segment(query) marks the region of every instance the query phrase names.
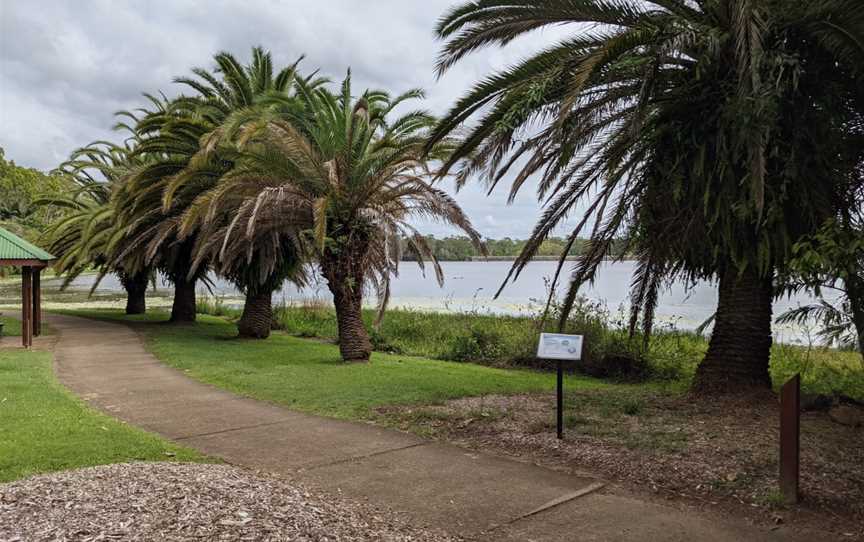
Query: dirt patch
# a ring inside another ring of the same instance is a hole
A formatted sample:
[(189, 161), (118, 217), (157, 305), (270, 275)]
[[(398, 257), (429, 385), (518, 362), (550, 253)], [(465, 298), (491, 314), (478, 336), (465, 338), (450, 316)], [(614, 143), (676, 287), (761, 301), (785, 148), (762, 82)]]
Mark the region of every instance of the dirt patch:
[(274, 476), (223, 465), (153, 463), (134, 463), (90, 468), (34, 477), (0, 486), (0, 540), (23, 541), (168, 540), (226, 540), (371, 541), (448, 541), (453, 539), (433, 531), (412, 528), (388, 511), (370, 506), (311, 494), (300, 486)]
[(864, 430), (833, 423), (825, 412), (807, 412), (802, 415), (801, 467), (803, 502), (795, 507), (784, 506), (777, 490), (779, 409), (775, 400), (693, 401), (681, 396), (646, 393), (634, 387), (634, 391), (586, 391), (567, 394), (564, 441), (555, 439), (554, 395), (491, 396), (456, 400), (439, 406), (380, 408), (380, 421), (431, 437), (444, 439), (468, 447), (506, 455), (548, 467), (575, 473), (586, 471), (598, 473), (631, 492), (745, 518), (756, 524), (790, 524), (834, 533), (843, 540), (864, 540)]

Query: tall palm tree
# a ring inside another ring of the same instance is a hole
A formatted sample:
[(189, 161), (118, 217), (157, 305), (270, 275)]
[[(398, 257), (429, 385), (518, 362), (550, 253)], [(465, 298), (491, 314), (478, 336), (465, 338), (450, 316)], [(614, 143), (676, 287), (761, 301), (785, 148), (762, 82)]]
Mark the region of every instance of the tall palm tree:
[(151, 274), (150, 269), (140, 261), (140, 255), (132, 254), (122, 261), (113, 261), (107, 249), (111, 230), (116, 221), (115, 208), (112, 201), (112, 194), (132, 170), (140, 166), (139, 160), (131, 157), (132, 148), (129, 143), (122, 146), (104, 141), (97, 141), (73, 152), (69, 159), (58, 167), (57, 174), (65, 175), (75, 181), (75, 189), (71, 193), (41, 198), (38, 203), (66, 209), (65, 215), (52, 223), (43, 234), (48, 243), (49, 250), (60, 256), (53, 268), (66, 276), (62, 288), (66, 287), (83, 272), (92, 269), (98, 270), (101, 276), (94, 282), (93, 291), (97, 287), (102, 277), (109, 273), (116, 273), (127, 294), (126, 314), (143, 314), (146, 310), (146, 290)]
[(118, 248), (119, 258), (143, 250), (146, 264), (156, 266), (174, 285), (175, 293), (171, 316), (173, 322), (195, 321), (196, 284), (207, 274), (210, 261), (199, 261), (193, 266), (194, 248), (201, 244), (195, 224), (187, 222), (185, 232), (179, 233), (184, 213), (198, 198), (217, 185), (223, 174), (231, 168), (230, 158), (211, 151), (204, 160), (199, 155), (201, 141), (219, 127), (232, 112), (251, 106), (262, 96), (286, 94), (295, 82), (297, 63), (274, 74), (271, 54), (256, 46), (252, 51), (252, 62), (245, 67), (230, 54), (223, 52), (214, 57), (217, 68), (216, 73), (200, 68), (192, 69), (195, 78), (181, 77), (174, 81), (194, 90), (194, 95), (168, 100), (152, 100), (155, 106), (134, 125), (141, 142), (135, 153), (155, 157), (132, 175), (123, 192), (118, 195), (118, 208), (122, 209), (120, 226), (115, 233), (113, 246)]
[(579, 288), (594, 277), (616, 240), (625, 239), (627, 251), (640, 257), (631, 293), (634, 329), (640, 316), (647, 335), (662, 282), (676, 276), (692, 279), (719, 278), (720, 301), (708, 353), (700, 366), (694, 386), (701, 391), (739, 391), (748, 386), (768, 386), (774, 271), (785, 266), (795, 242), (847, 204), (837, 196), (847, 189), (830, 158), (854, 148), (848, 141), (862, 134), (848, 122), (861, 111), (859, 66), (864, 42), (864, 6), (851, 0), (576, 0), (565, 2), (554, 0), (479, 0), (455, 7), (440, 20), (437, 33), (446, 41), (438, 65), (440, 74), (478, 48), (506, 44), (518, 37), (552, 25), (572, 25), (572, 35), (512, 67), (487, 77), (459, 100), (437, 127), (429, 145), (457, 131), (465, 121), (476, 120), (443, 169), (456, 171), (461, 182), (480, 172), (492, 189), (512, 171), (511, 200), (535, 174), (544, 211), (529, 241), (506, 280), (516, 277), (550, 233), (579, 211), (584, 216), (571, 226), (568, 250), (583, 232), (591, 237), (587, 250), (574, 267), (561, 318), (566, 319)]
[(313, 256), (333, 295), (337, 316), (340, 352), (345, 361), (368, 361), (372, 348), (362, 317), (363, 290), (371, 286), (378, 294), (380, 319), (389, 297), (389, 278), (398, 271), (403, 237), (408, 239), (408, 247), (422, 258), (432, 261), (439, 281), (443, 280), (442, 272), (423, 236), (409, 223), (412, 218), (429, 218), (452, 224), (465, 232), (478, 247), (482, 247), (480, 237), (453, 199), (429, 182), (436, 174), (432, 165), (453, 146), (448, 139), (431, 149), (430, 156), (424, 156), (424, 142), (436, 120), (423, 110), (393, 118), (393, 110), (407, 101), (423, 97), (421, 91), (411, 91), (395, 98), (383, 91), (367, 90), (356, 98), (352, 96), (350, 72), (337, 94), (323, 86), (316, 88), (301, 82), (297, 100), (276, 97), (265, 107), (240, 112), (228, 123), (219, 137), (236, 143), (240, 156), (212, 195), (214, 203), (226, 197), (243, 198), (231, 227), (253, 237), (261, 229), (275, 228), (288, 233)]

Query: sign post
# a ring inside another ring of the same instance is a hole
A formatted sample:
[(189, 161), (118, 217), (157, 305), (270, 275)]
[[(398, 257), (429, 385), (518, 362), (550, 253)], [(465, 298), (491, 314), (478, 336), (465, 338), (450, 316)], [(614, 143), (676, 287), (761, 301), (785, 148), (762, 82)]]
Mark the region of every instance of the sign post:
[(583, 337), (579, 335), (541, 333), (538, 345), (537, 355), (538, 359), (556, 360), (557, 378), (556, 392), (557, 396), (557, 414), (556, 418), (557, 438), (563, 439), (563, 361), (581, 361), (583, 342)]
[(780, 396), (780, 487), (782, 495), (787, 503), (794, 504), (799, 501), (799, 469), (800, 447), (800, 373), (796, 375), (782, 386)]

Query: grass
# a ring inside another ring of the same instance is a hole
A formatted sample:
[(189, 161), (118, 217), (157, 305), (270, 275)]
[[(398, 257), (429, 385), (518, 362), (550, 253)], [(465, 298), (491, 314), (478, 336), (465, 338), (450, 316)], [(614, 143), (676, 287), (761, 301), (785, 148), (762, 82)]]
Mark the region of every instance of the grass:
[(19, 320), (4, 316), (0, 316), (0, 321), (3, 325), (3, 336), (13, 337), (17, 337), (21, 335), (21, 324)]
[[(394, 360), (409, 359), (470, 362), (500, 368), (536, 367), (535, 352), (538, 327), (537, 318), (470, 313), (435, 313), (407, 310), (390, 310), (381, 329), (371, 333), (377, 358), (389, 364)], [(640, 340), (630, 341), (620, 318), (612, 315), (601, 305), (583, 300), (576, 305), (567, 331), (586, 336), (586, 348), (579, 366), (587, 374), (614, 380), (652, 382), (677, 391), (686, 390), (707, 348), (707, 340), (696, 334), (668, 329), (655, 333), (648, 348), (643, 348)], [(799, 371), (801, 375), (804, 393), (847, 397), (864, 401), (864, 364), (859, 353), (822, 348), (805, 348), (778, 344), (773, 347), (770, 371), (777, 388)], [(335, 339), (336, 321), (334, 311), (324, 304), (306, 303), (301, 305), (276, 307), (278, 325), (288, 334), (298, 338)], [(261, 367), (254, 350), (240, 355), (225, 366), (235, 367), (238, 375), (218, 374), (230, 370), (213, 367), (198, 377), (227, 387), (251, 368), (286, 372), (286, 367)], [(287, 344), (320, 361), (326, 358), (336, 364), (337, 354), (333, 347), (324, 350), (277, 334), (274, 338), (280, 345), (259, 354), (284, 356)], [(217, 299), (204, 298), (198, 301), (198, 311), (226, 318), (238, 318), (240, 312)], [(182, 330), (165, 352), (165, 361), (182, 366), (183, 334)], [(251, 395), (256, 385), (248, 383), (231, 389)], [(235, 331), (221, 319), (206, 322), (220, 322), (226, 338)], [(275, 391), (266, 394), (269, 400), (290, 404)], [(327, 405), (309, 406), (314, 411), (333, 413), (334, 409)], [(534, 390), (534, 377), (526, 377), (526, 391)], [(453, 395), (446, 385), (440, 392), (440, 400)], [(120, 318), (118, 313), (102, 312), (101, 317)], [(374, 311), (365, 311), (364, 318), (371, 324)], [(167, 345), (165, 337), (158, 339), (154, 335), (153, 343)], [(298, 399), (297, 409), (313, 401)], [(417, 399), (437, 395), (429, 390)], [(626, 363), (620, 369), (609, 360)], [(373, 387), (387, 382), (366, 382)], [(194, 331), (197, 340), (202, 338), (200, 331)], [(237, 347), (229, 347), (226, 353), (233, 353)], [(537, 375), (532, 370), (518, 374)], [(195, 356), (194, 347), (185, 351)]]
[[(498, 366), (535, 366), (536, 341), (540, 328), (538, 317), (498, 315), (475, 312), (439, 313), (410, 310), (389, 310), (379, 331), (374, 329), (371, 334), (375, 349), (439, 359), (473, 362)], [(656, 333), (648, 347), (643, 347), (641, 339), (631, 340), (624, 324), (624, 317), (610, 313), (605, 305), (582, 298), (577, 301), (564, 331), (585, 336), (585, 347), (580, 365), (588, 369), (588, 374), (634, 380), (674, 380), (689, 379), (695, 370), (694, 360), (701, 359), (707, 347), (704, 338), (692, 333), (669, 330)], [(275, 316), (283, 329), (296, 336), (336, 338), (336, 320), (334, 310), (324, 304), (307, 304), (278, 307)], [(543, 330), (557, 332), (557, 317), (553, 310)], [(374, 317), (373, 311), (367, 310), (363, 315), (370, 327)], [(605, 363), (610, 358), (626, 362), (615, 366)]]
[(89, 408), (62, 387), (53, 376), (51, 354), (47, 352), (16, 350), (0, 350), (0, 482), (10, 481), (35, 474), (81, 467), (137, 460), (175, 461), (204, 461), (203, 457), (195, 452), (169, 443), (156, 436), (133, 428)]
[[(0, 323), (4, 324), (3, 329), (3, 336), (12, 337), (20, 337), (22, 332), (20, 320), (10, 317), (0, 316)], [(42, 331), (43, 335), (49, 335), (53, 333), (50, 326), (43, 322), (42, 327)]]
[[(388, 311), (381, 330), (371, 334), (377, 350), (393, 351), (439, 359), (446, 359), (504, 366), (533, 365), (538, 327), (536, 317), (498, 316), (472, 313), (448, 314), (400, 310)], [(602, 306), (583, 302), (575, 307), (568, 331), (586, 336), (586, 350), (579, 365), (591, 374), (616, 378), (670, 382), (679, 389), (686, 389), (707, 349), (707, 339), (692, 333), (664, 329), (654, 335), (647, 349), (642, 347), (640, 340), (630, 341), (621, 319), (606, 312)], [(770, 371), (777, 388), (799, 371), (802, 375), (802, 387), (807, 394), (842, 395), (864, 401), (864, 363), (859, 353), (825, 348), (808, 348), (778, 344), (773, 347)], [(297, 336), (332, 338), (336, 337), (336, 322), (333, 310), (325, 306), (312, 304), (278, 308), (278, 317), (285, 330)], [(608, 360), (624, 360), (628, 364), (619, 371)], [(363, 315), (371, 322), (372, 312)]]
[(618, 443), (629, 449), (640, 449), (670, 453), (681, 452), (686, 446), (688, 438), (665, 422), (654, 423), (657, 412), (647, 410), (646, 406), (657, 394), (641, 386), (637, 389), (614, 389), (588, 394), (577, 391), (565, 395), (565, 410), (564, 425), (572, 434), (588, 436)]
[[(248, 396), (285, 405), (297, 410), (343, 418), (370, 418), (375, 408), (390, 405), (436, 404), (451, 399), (470, 396), (554, 391), (554, 374), (527, 369), (498, 368), (474, 364), (452, 362), (400, 354), (374, 353), (370, 364), (346, 364), (340, 361), (338, 348), (333, 344), (275, 333), (266, 341), (236, 340), (236, 327), (225, 319), (201, 315), (197, 324), (188, 326), (171, 326), (158, 323), (168, 318), (166, 313), (153, 312), (137, 317), (127, 317), (118, 311), (76, 311), (69, 314), (107, 319), (140, 321), (148, 324), (140, 326), (147, 338), (148, 347), (159, 359), (199, 380)], [(569, 375), (566, 384), (569, 389), (605, 388), (612, 385), (599, 380), (579, 375)]]
[(802, 377), (802, 390), (807, 393), (830, 396), (841, 395), (860, 401), (864, 401), (864, 363), (860, 354), (856, 352), (817, 348), (811, 349), (785, 345), (775, 345), (772, 351), (771, 376), (777, 388), (799, 372)]

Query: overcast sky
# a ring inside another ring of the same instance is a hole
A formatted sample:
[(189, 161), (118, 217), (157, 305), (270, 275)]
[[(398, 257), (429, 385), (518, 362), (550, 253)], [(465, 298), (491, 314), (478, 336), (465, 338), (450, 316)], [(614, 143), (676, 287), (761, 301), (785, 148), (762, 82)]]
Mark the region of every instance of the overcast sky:
[[(178, 89), (171, 79), (197, 66), (212, 68), (212, 54), (225, 49), (247, 63), (252, 45), (261, 45), (272, 52), (278, 68), (305, 54), (304, 71), (320, 68), (324, 74), (338, 80), (350, 66), (357, 89), (369, 86), (385, 88), (395, 93), (418, 86), (427, 90), (426, 108), (440, 114), (475, 81), (492, 71), (513, 63), (553, 41), (559, 31), (547, 31), (502, 49), (482, 51), (456, 66), (439, 81), (434, 76), (434, 62), (441, 44), (434, 37), (435, 22), (454, 2), (447, 0), (195, 0), (0, 0), (0, 144), (8, 158), (22, 165), (48, 170), (65, 160), (70, 151), (93, 140), (118, 138), (111, 130), (114, 112), (142, 105), (141, 93), (162, 91), (172, 96)], [(505, 189), (489, 198), (476, 183), (456, 196), (483, 235), (494, 238), (527, 236), (539, 212), (532, 190), (524, 190), (518, 201), (506, 209)], [(438, 235), (453, 233), (446, 228), (427, 224), (426, 231)]]

